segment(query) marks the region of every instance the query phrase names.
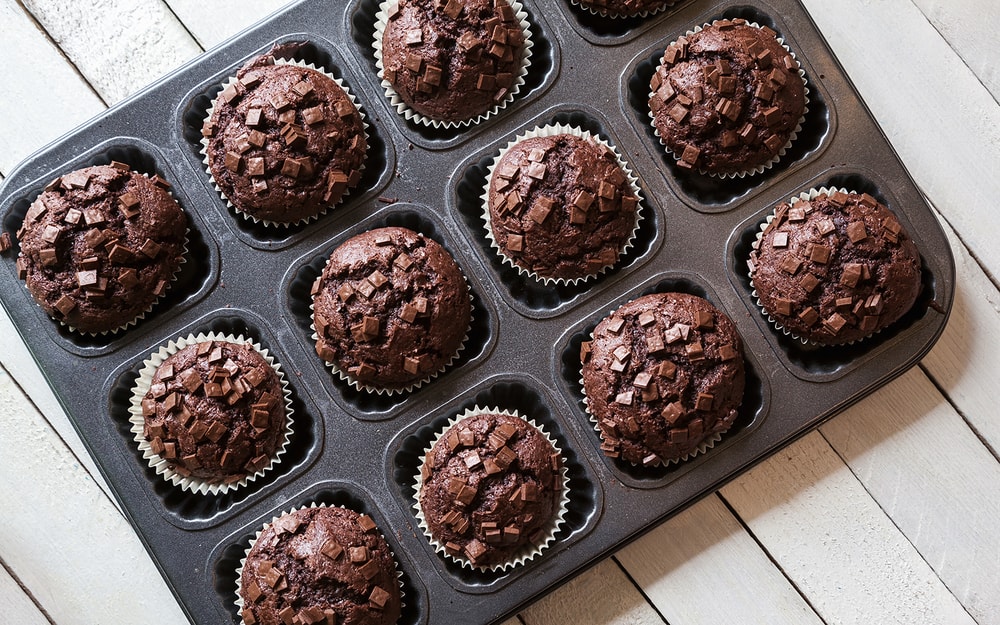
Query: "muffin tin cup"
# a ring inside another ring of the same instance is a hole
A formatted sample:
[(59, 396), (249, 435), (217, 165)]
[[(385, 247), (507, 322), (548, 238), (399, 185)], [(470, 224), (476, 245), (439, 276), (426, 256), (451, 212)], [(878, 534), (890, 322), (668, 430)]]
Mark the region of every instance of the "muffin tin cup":
[[(235, 602), (237, 612), (240, 616), (239, 625), (247, 625), (242, 616), (245, 603), (242, 594), (242, 572), (251, 551), (259, 538), (268, 527), (285, 516), (304, 509), (330, 507), (326, 504), (313, 502), (310, 505), (290, 508), (281, 514), (274, 517), (257, 531), (247, 546), (243, 556), (239, 562), (239, 567), (235, 570), (236, 585)], [(402, 577), (403, 573), (399, 568), (398, 560), (390, 545), (390, 553), (392, 557), (399, 586), (401, 608), (405, 607), (405, 591)], [(389, 545), (381, 528), (379, 528), (380, 536)], [(350, 509), (344, 506), (338, 506), (343, 509)]]
[[(488, 167), (482, 200), (482, 219), (484, 223), (485, 233), (491, 247), (501, 259), (503, 263), (511, 266), (521, 274), (547, 285), (576, 285), (598, 277), (614, 267), (632, 247), (641, 224), (643, 207), (643, 198), (637, 177), (618, 149), (599, 136), (577, 127), (565, 124), (557, 123), (533, 128), (517, 136), (502, 149)], [(512, 147), (529, 138), (554, 136), (560, 134), (569, 134), (602, 146), (613, 154), (618, 165), (626, 175), (630, 188), (639, 200), (635, 213), (635, 218), (632, 230), (616, 256), (615, 263), (603, 266), (595, 273), (576, 278), (559, 278), (541, 275), (520, 265), (517, 261), (504, 253), (496, 239), (493, 230), (489, 202), (490, 189), (494, 172), (499, 163)]]
[[(373, 394), (391, 396), (395, 395), (408, 394), (420, 388), (425, 384), (429, 383), (443, 373), (460, 357), (468, 342), (475, 318), (474, 313), (475, 309), (472, 291), (469, 287), (468, 281), (463, 272), (463, 276), (469, 295), (471, 312), (469, 325), (458, 347), (446, 362), (437, 370), (420, 379), (402, 387), (379, 387), (365, 384), (352, 377), (333, 362), (323, 361), (327, 368), (342, 381), (357, 390)], [(312, 331), (311, 338), (314, 344), (319, 340), (314, 323), (309, 326)], [(314, 311), (313, 304), (309, 304), (309, 311)]]
[(633, 14), (618, 13), (599, 9), (590, 5), (584, 4), (578, 0), (568, 0), (572, 5), (591, 14), (602, 18), (619, 19), (645, 19), (663, 12), (679, 2), (679, 0), (674, 0), (671, 2), (665, 2), (662, 6), (656, 7), (650, 10), (646, 10)]
[[(82, 335), (94, 337), (114, 335), (129, 329), (145, 319), (146, 315), (150, 313), (162, 299), (164, 295), (160, 295), (152, 300), (145, 310), (116, 328), (99, 332), (89, 332), (83, 331), (60, 319), (50, 317), (68, 330)], [(163, 291), (165, 295), (170, 286), (175, 283), (183, 265), (187, 262), (190, 230), (190, 225), (185, 231), (184, 239), (179, 260), (170, 278), (168, 288)], [(151, 179), (147, 174), (130, 170), (131, 173), (141, 175), (146, 178)], [(168, 188), (167, 192), (176, 202), (176, 198)], [(181, 206), (181, 211), (185, 213), (186, 218), (190, 221), (190, 217)], [(26, 290), (28, 284), (22, 283)]]
[(568, 469), (564, 461), (559, 472), (561, 480), (558, 508), (544, 537), (535, 544), (530, 543), (521, 548), (509, 561), (488, 566), (477, 566), (467, 559), (448, 553), (444, 544), (434, 538), (425, 518), (421, 504), (421, 491), (423, 484), (423, 478), (419, 470), (427, 456), (442, 437), (455, 425), (466, 418), (484, 414), (501, 414), (518, 418), (539, 431), (562, 458), (563, 452), (556, 440), (542, 427), (533, 420), (514, 411), (505, 409), (482, 407), (478, 405), (451, 418), (441, 430), (436, 433), (425, 449), (423, 456), (418, 464), (418, 472), (413, 479), (415, 496), (413, 508), (419, 527), (430, 544), (440, 556), (465, 568), (487, 572), (500, 573), (522, 565), (539, 556), (555, 539), (556, 534), (564, 523), (570, 501), (568, 483)]
[[(293, 222), (280, 222), (259, 218), (244, 211), (234, 205), (221, 188), (211, 171), (210, 160), (208, 149), (210, 141), (209, 137), (202, 137), (200, 142), (202, 146), (200, 153), (203, 157), (204, 170), (211, 184), (230, 210), (245, 220), (268, 227), (277, 228), (307, 224), (317, 220), (323, 216), (330, 210), (343, 203), (354, 188), (348, 187), (336, 203), (324, 205), (314, 214)], [(360, 116), (364, 132), (366, 150), (370, 150), (371, 144), (365, 113), (359, 105), (356, 97), (342, 79), (336, 77), (325, 68), (308, 62), (292, 59), (274, 58), (274, 64), (294, 65), (316, 71), (324, 75), (336, 83), (349, 99)], [(204, 123), (210, 121), (214, 113), (216, 97), (207, 108)], [(238, 80), (235, 75), (226, 79), (220, 86), (220, 93)], [(366, 169), (367, 153), (365, 158), (357, 172), (361, 173)]]
[[(279, 463), (288, 446), (294, 425), (291, 392), (280, 364), (260, 344), (242, 336), (226, 335), (210, 332), (176, 339), (159, 348), (146, 359), (133, 388), (128, 411), (134, 440), (143, 457), (160, 477), (183, 490), (202, 495), (215, 495), (227, 493), (243, 487), (275, 468)], [(155, 372), (166, 359), (189, 345), (214, 341), (236, 343), (246, 345), (257, 351), (277, 374), (282, 387), (285, 410), (285, 424), (283, 440), (267, 465), (235, 482), (214, 482), (180, 474), (169, 466), (169, 461), (154, 453), (149, 442), (144, 435), (144, 420), (141, 404), (151, 384)]]
[[(725, 173), (709, 172), (703, 169), (698, 170), (699, 174), (720, 178), (744, 178), (748, 176), (759, 175), (770, 169), (780, 162), (795, 141), (801, 131), (809, 111), (809, 87), (805, 72), (798, 58), (782, 37), (776, 37), (777, 41), (793, 58), (798, 66), (798, 73), (803, 83), (804, 93), (804, 102), (803, 113), (785, 144), (779, 149), (777, 154), (767, 162), (751, 169), (737, 172)], [(656, 126), (653, 112), (649, 109), (648, 114), (653, 131), (664, 151), (677, 162), (681, 162), (681, 156), (672, 151), (660, 134), (659, 130)], [(698, 26), (686, 32), (684, 36), (689, 37), (701, 31), (706, 27), (716, 24), (719, 20)], [(747, 22), (748, 26), (760, 29), (761, 25), (755, 22)], [(647, 98), (651, 98), (655, 93), (651, 89)], [(664, 47), (668, 47), (677, 40), (673, 40)]]
[[(862, 338), (838, 343), (820, 343), (800, 336), (792, 332), (783, 325), (772, 315), (766, 309), (760, 299), (753, 281), (753, 272), (746, 273), (750, 279), (751, 295), (761, 313), (776, 330), (804, 345), (822, 348), (841, 346), (858, 344), (879, 334), (886, 328), (881, 328)], [(786, 201), (790, 204), (798, 200), (810, 201), (822, 195), (828, 195), (838, 191), (850, 194), (857, 193), (846, 188), (839, 188), (821, 187), (808, 189), (790, 198)], [(761, 226), (752, 245), (752, 250), (758, 250), (765, 230), (775, 217), (775, 212), (771, 212)]]
[[(664, 459), (658, 455), (658, 461), (650, 465), (628, 462), (629, 465), (636, 467), (667, 467), (681, 464), (711, 449), (722, 439), (725, 432), (717, 432), (701, 441), (697, 447), (679, 458)], [(602, 442), (604, 438), (598, 418), (591, 410), (586, 392), (583, 373), (583, 365), (581, 361), (580, 376), (578, 382), (580, 390), (583, 395), (582, 403), (590, 423)], [(635, 300), (633, 299), (611, 310), (607, 313), (606, 317), (610, 317), (624, 305)], [(589, 336), (590, 342), (594, 340), (593, 330)]]
[(465, 128), (479, 124), (489, 119), (503, 110), (514, 100), (524, 84), (530, 66), (533, 46), (532, 33), (523, 5), (517, 0), (507, 0), (519, 21), (525, 40), (523, 45), (519, 67), (510, 91), (505, 98), (487, 111), (470, 119), (455, 121), (435, 119), (417, 112), (407, 104), (384, 75), (384, 66), (382, 56), (382, 41), (389, 17), (389, 9), (398, 4), (399, 0), (387, 0), (378, 5), (372, 44), (378, 80), (391, 107), (406, 120), (428, 127), (444, 129), (456, 129)]

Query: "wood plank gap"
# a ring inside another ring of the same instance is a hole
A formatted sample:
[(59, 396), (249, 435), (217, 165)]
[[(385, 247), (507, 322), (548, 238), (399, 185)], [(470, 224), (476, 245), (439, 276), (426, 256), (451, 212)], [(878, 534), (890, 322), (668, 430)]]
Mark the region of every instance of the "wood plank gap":
[(45, 423), (46, 427), (51, 431), (84, 472), (93, 480), (98, 489), (102, 494), (112, 505), (118, 513), (125, 517), (116, 499), (108, 492), (100, 486), (103, 483), (101, 478), (95, 477), (86, 464), (68, 443), (62, 435), (62, 433), (51, 424), (34, 400), (13, 374), (0, 362), (0, 372), (5, 373), (10, 379), (18, 391), (22, 394), (24, 398), (37, 413), (41, 417), (40, 421)]
[(66, 53), (39, 21), (35, 17), (33, 13), (24, 5), (23, 0), (14, 0), (35, 27), (58, 52), (59, 54), (80, 78), (87, 87), (101, 102), (107, 109), (110, 105), (91, 83), (74, 62)]
[(201, 52), (207, 50), (200, 40), (193, 31), (191, 31), (181, 18), (176, 13), (168, 2), (164, 1), (163, 4), (168, 12), (173, 16), (185, 31), (189, 35)]
[(30, 590), (21, 580), (16, 573), (0, 555), (0, 565), (9, 576), (18, 586), (24, 594), (43, 617), (52, 625), (57, 625), (57, 624)]
[(642, 587), (622, 564), (614, 554), (611, 558), (612, 562), (617, 566), (629, 582), (634, 586), (636, 590), (646, 602), (658, 618), (666, 625), (671, 625), (665, 617), (660, 611), (656, 604), (646, 593)]
[(929, 369), (922, 363), (918, 363), (918, 366), (946, 402), (961, 418), (980, 442), (995, 459), (1000, 463), (1000, 454), (996, 448), (982, 435), (975, 425), (966, 416), (962, 409), (951, 399), (946, 390), (937, 380)]
[(936, 206), (930, 199), (925, 191), (917, 185), (918, 190), (938, 220), (944, 222), (953, 232), (954, 236), (962, 245), (970, 257), (985, 275), (994, 288), (1000, 291), (1000, 277), (993, 275), (989, 268), (966, 242), (960, 231)]
[[(926, 564), (929, 571), (934, 575), (944, 588), (948, 589), (956, 599), (957, 603), (974, 622), (979, 622), (964, 603), (959, 600), (957, 595), (943, 578), (935, 566), (929, 561), (921, 550), (910, 538), (904, 530), (896, 521), (890, 513), (882, 504), (875, 493), (871, 491), (866, 483), (848, 460), (826, 436), (818, 427), (816, 431), (837, 457), (852, 474), (860, 486), (883, 514), (888, 522), (895, 528), (901, 538), (912, 547), (917, 556)], [(943, 398), (954, 408), (953, 404), (948, 400), (947, 395), (942, 392)], [(930, 376), (927, 377), (933, 385), (941, 391)], [(993, 449), (982, 441), (992, 454)], [(969, 427), (975, 433), (975, 428)], [(977, 433), (977, 438), (983, 439)]]
[(928, 24), (941, 38), (969, 70), (976, 78), (980, 84), (991, 96), (994, 101), (1000, 104), (1000, 100), (994, 95), (989, 87), (965, 58), (960, 50), (953, 45), (946, 33), (939, 29), (932, 19), (926, 14), (920, 6), (911, 0), (911, 2)]
[(760, 550), (768, 559), (777, 571), (779, 571), (789, 584), (802, 599), (807, 606), (811, 609), (819, 621), (827, 625), (827, 621), (823, 617), (822, 613), (813, 604), (809, 597), (784, 570), (779, 561), (775, 558), (767, 547), (756, 535), (734, 507), (733, 507), (721, 491), (714, 492), (717, 497), (748, 536), (753, 540)]

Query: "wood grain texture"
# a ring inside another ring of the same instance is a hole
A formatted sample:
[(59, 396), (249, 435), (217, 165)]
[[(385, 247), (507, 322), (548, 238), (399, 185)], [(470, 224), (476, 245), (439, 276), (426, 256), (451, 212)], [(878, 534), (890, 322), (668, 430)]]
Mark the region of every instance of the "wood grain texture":
[(789, 579), (806, 596), (826, 625), (909, 625), (933, 623), (939, 625), (972, 625), (976, 623), (897, 528), (818, 432), (812, 432), (722, 488), (722, 494)]
[(983, 389), (995, 389), (1000, 368), (1000, 293), (961, 243), (953, 229), (945, 222), (943, 228), (950, 240), (956, 263), (956, 293), (951, 315), (940, 340), (922, 362), (922, 366), (959, 412), (997, 456), (1000, 451), (1000, 419), (997, 419), (997, 403), (995, 394)]
[(187, 622), (135, 533), (82, 467), (76, 463), (38, 413), (24, 408), (24, 399), (5, 370), (0, 369), (0, 414), (4, 414), (3, 433), (0, 437), (0, 476), (0, 501), (5, 502), (3, 530), (0, 534), (0, 553), (6, 566), (25, 584), (48, 615), (59, 625), (105, 623), (151, 624)]
[(116, 103), (200, 53), (199, 46), (162, 2), (134, 2), (127, 0), (96, 0), (92, 2), (65, 2), (58, 0), (24, 0), (24, 5), (71, 60), (87, 80), (109, 105)]
[(6, 49), (6, 59), (0, 66), (0, 82), (3, 86), (3, 95), (0, 99), (0, 165), (0, 172), (9, 173), (16, 164), (33, 152), (103, 110), (103, 103), (41, 31), (37, 29), (15, 0), (0, 0), (0, 38)]
[(716, 625), (722, 623), (766, 623), (770, 625), (823, 625), (820, 619), (717, 496), (712, 494), (675, 516), (619, 552), (616, 557), (670, 625)]
[(1000, 100), (1000, 68), (996, 64), (998, 37), (1000, 30), (1000, 3), (994, 1), (985, 3), (979, 0), (912, 0), (940, 34), (978, 77), (992, 94), (995, 99)]
[(1000, 518), (1000, 465), (920, 370), (912, 369), (899, 379), (819, 429), (825, 438), (850, 467), (869, 494), (980, 625), (1000, 625), (1000, 599), (995, 590), (1000, 587), (1000, 535), (996, 531), (996, 520)]
[[(585, 624), (618, 625), (662, 625), (666, 622), (660, 618), (614, 561), (606, 559), (543, 598), (520, 613), (521, 620), (527, 625), (578, 625)], [(679, 623), (670, 625), (684, 625)]]
[(288, 4), (287, 0), (212, 0), (207, 2), (203, 0), (166, 0), (166, 3), (181, 22), (187, 27), (198, 43), (204, 49), (209, 49), (262, 19), (271, 13)]
[[(994, 279), (1000, 276), (1000, 222), (996, 219), (995, 198), (1000, 197), (1000, 109), (993, 97), (910, 0), (837, 0), (802, 0), (897, 152), (925, 194), (934, 202)], [(994, 46), (987, 54), (991, 64), (1000, 63), (1000, 46)]]
[(17, 581), (12, 578), (5, 568), (0, 567), (0, 615), (3, 615), (4, 622), (19, 625), (50, 625), (48, 621), (31, 600), (23, 591)]

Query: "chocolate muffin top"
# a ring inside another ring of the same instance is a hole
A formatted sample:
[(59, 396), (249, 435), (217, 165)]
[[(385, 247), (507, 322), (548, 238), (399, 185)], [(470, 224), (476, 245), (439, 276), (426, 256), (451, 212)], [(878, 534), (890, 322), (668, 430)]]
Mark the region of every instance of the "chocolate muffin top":
[(383, 76), (410, 109), (432, 120), (447, 122), (462, 122), (472, 120), (512, 97), (515, 83), (523, 64), (526, 36), (514, 11), (506, 0), (446, 0), (431, 2), (415, 0), (399, 0), (389, 6), (387, 23), (381, 39)]
[(489, 182), (488, 203), (492, 235), (501, 253), (522, 268), (543, 278), (576, 279), (594, 275), (615, 263), (635, 228), (637, 216), (638, 198), (612, 151), (594, 141), (569, 134), (527, 138), (514, 144), (498, 161)]
[(60, 176), (51, 182), (31, 205), (17, 234), (21, 249), (16, 265), (19, 278), (24, 280), (31, 295), (50, 316), (83, 333), (99, 333), (117, 330), (147, 311), (167, 290), (182, 260), (188, 224), (186, 215), (167, 190), (171, 186), (157, 175), (151, 179), (132, 171), (127, 164), (115, 162), (109, 165), (88, 167)]
[(600, 322), (593, 332), (593, 341), (583, 343), (581, 350), (583, 384), (589, 411), (597, 421), (605, 454), (635, 465), (654, 466), (682, 459), (730, 428), (737, 416), (745, 385), (744, 360), (742, 342), (731, 320), (705, 299), (684, 293), (656, 293), (640, 297), (624, 305)]
[(560, 503), (562, 485), (560, 456), (543, 434), (521, 418), (500, 412), (484, 412), (465, 417), (447, 430), (425, 457), (421, 469), (422, 482), (418, 501), (428, 530), (449, 555), (466, 560), (474, 566), (483, 568), (510, 562), (525, 551), (534, 549), (551, 532)]
[(750, 257), (751, 280), (760, 302), (767, 313), (794, 335), (819, 344), (840, 344), (865, 338), (898, 320), (912, 307), (921, 289), (921, 262), (915, 244), (892, 212), (870, 195), (833, 190), (825, 192), (810, 200), (801, 199), (779, 205)]
[(329, 76), (313, 69), (292, 64), (276, 63), (273, 56), (265, 55), (254, 59), (238, 71), (236, 80), (223, 89), (215, 100), (213, 112), (202, 129), (210, 173), (226, 198), (241, 213), (260, 220), (282, 224), (293, 224), (313, 217), (339, 202), (348, 191), (359, 183), (368, 147), (362, 117), (345, 91)]
[(662, 141), (678, 160), (678, 166), (720, 175), (749, 172), (770, 162), (788, 143), (805, 112), (805, 89), (797, 61), (778, 41), (775, 32), (766, 26), (753, 27), (741, 19), (717, 21), (695, 34), (681, 37), (666, 48), (660, 64), (651, 78), (649, 105), (654, 125)]
[(601, 14), (618, 17), (632, 17), (643, 14), (657, 12), (674, 4), (679, 0), (577, 0), (581, 6)]
[(364, 232), (349, 239), (333, 251), (321, 275), (313, 285), (313, 320), (316, 333), (316, 351), (320, 357), (363, 386), (378, 389), (403, 389), (436, 374), (451, 361), (460, 348), (471, 323), (470, 293), (463, 274), (449, 253), (436, 241), (405, 228), (387, 227)]
[(255, 348), (244, 344), (226, 341), (203, 341), (188, 345), (165, 359), (156, 370), (141, 403), (144, 421), (143, 434), (153, 453), (167, 461), (169, 468), (182, 476), (209, 483), (232, 483), (266, 468), (276, 456), (284, 440), (287, 416), (282, 385), (278, 374)]
[(371, 517), (340, 507), (311, 507), (284, 514), (266, 527), (254, 543), (242, 568), (239, 593), (244, 603), (241, 614), (244, 625), (330, 624), (343, 625), (391, 625), (397, 622), (401, 609), (400, 587), (391, 550)]

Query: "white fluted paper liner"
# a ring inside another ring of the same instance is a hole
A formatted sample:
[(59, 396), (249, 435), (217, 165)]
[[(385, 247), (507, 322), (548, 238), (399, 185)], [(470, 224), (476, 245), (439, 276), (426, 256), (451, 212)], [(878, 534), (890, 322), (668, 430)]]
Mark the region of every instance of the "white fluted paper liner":
[(386, 0), (380, 4), (376, 14), (375, 31), (372, 45), (376, 62), (377, 75), (391, 106), (406, 120), (436, 128), (462, 128), (483, 122), (507, 107), (515, 98), (523, 85), (531, 63), (532, 35), (526, 12), (519, 0), (507, 0), (514, 12), (524, 34), (524, 43), (522, 47), (520, 63), (512, 87), (506, 97), (486, 112), (471, 119), (456, 121), (438, 120), (422, 115), (411, 108), (401, 97), (389, 81), (385, 78), (382, 54), (384, 32), (388, 22), (389, 8), (398, 5), (399, 0)]
[[(794, 142), (804, 123), (809, 110), (809, 90), (805, 72), (795, 54), (785, 43), (784, 38), (776, 36), (777, 41), (793, 58), (798, 66), (798, 73), (803, 83), (804, 93), (804, 105), (802, 115), (786, 142), (771, 160), (752, 169), (737, 172), (723, 173), (708, 172), (703, 169), (698, 170), (700, 174), (723, 178), (742, 178), (753, 175), (758, 175), (771, 168), (783, 158), (787, 151)], [(657, 138), (667, 154), (673, 157), (675, 161), (681, 161), (680, 155), (675, 154), (669, 147), (661, 136), (655, 124), (655, 117), (652, 110), (647, 110), (651, 125)], [(686, 32), (684, 36), (689, 37), (716, 23), (721, 20), (715, 20), (711, 24), (707, 23)], [(761, 27), (757, 22), (747, 22), (745, 25), (760, 29)], [(651, 98), (655, 92), (651, 90), (648, 95), (647, 99)]]
[[(759, 310), (772, 326), (785, 335), (805, 345), (824, 347), (842, 346), (854, 344), (864, 339), (853, 340), (840, 343), (825, 344), (816, 342), (800, 336), (790, 331), (766, 310), (760, 299), (753, 281), (753, 272), (747, 272), (750, 278), (751, 294)], [(849, 194), (858, 193), (845, 188), (827, 187), (820, 187), (807, 190), (789, 198), (787, 202), (790, 205), (798, 200), (811, 201), (820, 196), (830, 195), (838, 191)], [(761, 225), (752, 246), (753, 250), (758, 250), (765, 230), (774, 219), (775, 215), (773, 211)], [(882, 328), (868, 335), (865, 339), (880, 333)]]
[[(237, 607), (237, 612), (240, 617), (240, 625), (246, 625), (242, 617), (242, 612), (245, 605), (242, 595), (242, 573), (248, 556), (259, 538), (268, 527), (286, 515), (294, 513), (300, 510), (312, 508), (326, 508), (328, 504), (312, 502), (311, 505), (292, 508), (273, 518), (258, 530), (247, 547), (236, 571), (236, 599), (234, 603)], [(396, 573), (400, 594), (400, 608), (405, 607), (405, 594), (402, 577), (395, 554), (392, 550), (391, 546), (385, 538), (384, 532), (379, 527), (379, 534), (389, 547)], [(335, 506), (347, 510), (352, 510), (344, 506)]]
[(433, 438), (425, 449), (418, 465), (417, 474), (414, 479), (415, 500), (413, 507), (419, 526), (436, 552), (448, 559), (466, 568), (494, 572), (510, 569), (529, 561), (541, 554), (554, 540), (556, 534), (564, 523), (569, 503), (568, 468), (563, 459), (559, 473), (561, 480), (557, 511), (552, 517), (548, 531), (541, 541), (524, 545), (509, 561), (488, 566), (475, 566), (467, 559), (449, 554), (444, 545), (433, 536), (427, 524), (421, 504), (421, 494), (423, 478), (420, 468), (427, 456), (442, 437), (459, 422), (466, 418), (482, 414), (501, 414), (518, 418), (537, 430), (549, 443), (557, 454), (562, 458), (563, 453), (556, 440), (542, 427), (533, 420), (510, 410), (476, 406), (450, 419)]
[(638, 18), (644, 19), (650, 16), (658, 14), (675, 5), (680, 0), (674, 0), (652, 9), (642, 11), (635, 14), (623, 14), (600, 9), (599, 7), (584, 4), (577, 0), (568, 0), (575, 6), (590, 13), (601, 17), (615, 19)]
[[(664, 459), (657, 454), (659, 460), (658, 464), (648, 465), (629, 462), (632, 466), (643, 467), (667, 466), (684, 462), (713, 448), (715, 444), (721, 440), (723, 432), (717, 432), (702, 441), (697, 447), (681, 457)], [(604, 439), (598, 417), (591, 410), (586, 392), (583, 374), (583, 364), (581, 361), (581, 371), (579, 383), (583, 397), (584, 408), (593, 427), (602, 442)], [(612, 316), (618, 309), (611, 310), (606, 317)], [(590, 341), (594, 340), (593, 330), (590, 335)], [(623, 458), (622, 462), (628, 462)]]
[[(436, 378), (445, 371), (459, 358), (467, 343), (474, 319), (475, 310), (473, 294), (463, 271), (462, 275), (468, 289), (470, 304), (470, 318), (469, 325), (458, 347), (448, 360), (438, 369), (429, 373), (423, 378), (417, 380), (403, 387), (380, 387), (368, 385), (352, 377), (333, 362), (323, 361), (329, 370), (341, 380), (357, 390), (374, 394), (392, 396), (392, 395), (408, 393), (418, 389)], [(315, 344), (319, 339), (314, 322), (309, 325), (312, 332), (311, 338)], [(311, 303), (309, 309), (313, 314), (315, 306)], [(323, 268), (329, 264), (329, 258)], [(423, 233), (417, 233), (423, 237)], [(314, 318), (311, 313), (310, 318)]]
[[(261, 345), (243, 336), (225, 335), (215, 332), (198, 334), (172, 340), (151, 354), (145, 361), (133, 388), (129, 408), (131, 431), (144, 459), (155, 472), (169, 482), (185, 490), (198, 494), (215, 494), (225, 493), (242, 487), (268, 472), (281, 462), (280, 458), (285, 452), (293, 429), (293, 412), (290, 390), (280, 365)], [(141, 403), (151, 384), (155, 372), (166, 359), (189, 345), (211, 341), (236, 343), (248, 346), (258, 352), (278, 376), (282, 387), (286, 419), (283, 439), (279, 447), (266, 465), (254, 473), (246, 475), (240, 481), (215, 483), (193, 477), (184, 476), (170, 468), (168, 461), (154, 453), (144, 435), (144, 420)]]
[[(200, 152), (203, 157), (203, 165), (212, 185), (230, 210), (244, 219), (270, 227), (284, 227), (304, 224), (317, 220), (328, 212), (332, 208), (341, 204), (350, 195), (352, 188), (348, 187), (338, 200), (334, 203), (323, 206), (314, 214), (303, 218), (295, 222), (279, 222), (260, 218), (245, 212), (234, 205), (225, 194), (215, 179), (211, 171), (208, 149), (210, 138), (202, 136), (200, 142), (202, 146)], [(366, 155), (370, 145), (368, 130), (368, 125), (364, 111), (358, 104), (357, 99), (344, 82), (330, 73), (323, 67), (299, 60), (274, 58), (274, 64), (294, 65), (317, 71), (334, 81), (344, 92), (361, 118), (366, 149)], [(213, 116), (216, 102), (220, 96), (216, 96), (208, 108), (203, 122), (208, 122)], [(237, 81), (236, 75), (230, 77), (223, 82), (219, 93)], [(366, 169), (367, 161), (367, 156), (357, 171), (362, 172)]]
[[(163, 295), (154, 298), (147, 308), (132, 319), (113, 329), (99, 332), (88, 332), (80, 330), (62, 320), (52, 317), (47, 313), (45, 314), (70, 331), (87, 336), (105, 336), (111, 334), (116, 334), (137, 325), (163, 299), (169, 289), (169, 284)], [(172, 285), (177, 279), (182, 267), (187, 261), (190, 227), (186, 228), (179, 261), (168, 281)], [(131, 170), (131, 173), (140, 175), (150, 180), (147, 174)], [(182, 206), (180, 207), (186, 218), (190, 223), (190, 218)], [(172, 192), (168, 189), (164, 190), (176, 201)], [(27, 282), (22, 284), (27, 290)]]
[[(557, 123), (533, 128), (517, 136), (503, 148), (488, 167), (483, 195), (480, 196), (483, 212), (481, 216), (484, 222), (487, 237), (491, 246), (501, 259), (503, 263), (515, 268), (519, 274), (528, 276), (544, 284), (573, 285), (596, 278), (615, 266), (633, 245), (642, 219), (643, 198), (637, 177), (619, 151), (604, 139), (578, 127)], [(576, 278), (561, 278), (542, 276), (518, 263), (512, 258), (504, 254), (494, 235), (490, 213), (489, 201), (490, 189), (494, 171), (505, 155), (517, 144), (530, 138), (555, 136), (561, 134), (569, 134), (604, 147), (614, 155), (617, 164), (626, 176), (631, 190), (639, 200), (635, 212), (635, 219), (632, 231), (619, 251), (614, 263), (602, 267), (595, 273)]]

